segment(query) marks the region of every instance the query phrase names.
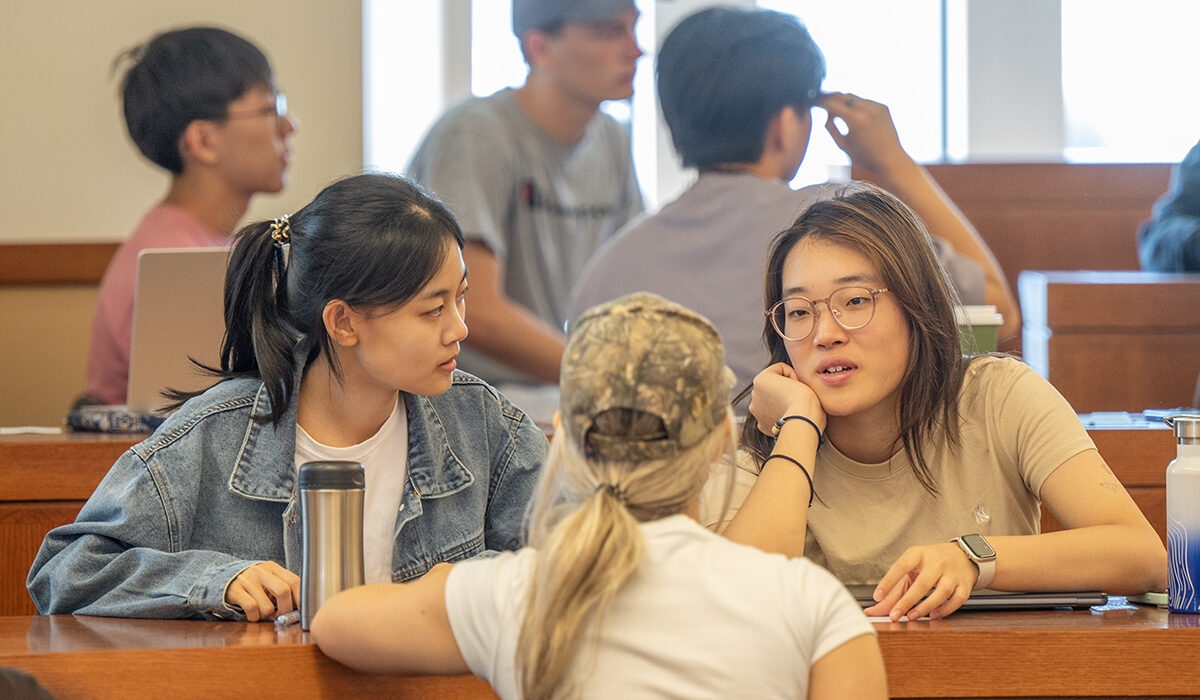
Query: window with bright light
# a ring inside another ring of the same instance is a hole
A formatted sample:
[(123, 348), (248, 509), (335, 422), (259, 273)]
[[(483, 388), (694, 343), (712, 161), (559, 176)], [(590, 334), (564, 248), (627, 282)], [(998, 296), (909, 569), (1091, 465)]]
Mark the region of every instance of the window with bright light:
[[(802, 20), (826, 58), (827, 76), (822, 88), (827, 91), (850, 92), (888, 105), (905, 149), (918, 161), (941, 160), (943, 153), (942, 95), (943, 91), (941, 0), (844, 0), (832, 3), (813, 0), (759, 0), (758, 6), (796, 15)], [(808, 184), (842, 176), (849, 161), (824, 130), (825, 116), (821, 109), (813, 109), (814, 129), (809, 151), (794, 183)]]
[[(1200, 137), (1200, 92), (1181, 82), (1192, 76), (1196, 65), (1195, 28), (1200, 25), (1200, 3), (1189, 0), (1043, 0), (1061, 7), (1061, 47), (1045, 45), (1059, 40), (1058, 32), (1044, 32), (1031, 40), (1027, 17), (1019, 4), (978, 4), (972, 0), (851, 0), (758, 0), (757, 6), (796, 14), (808, 27), (827, 60), (826, 90), (849, 92), (888, 104), (904, 148), (920, 163), (953, 159), (1026, 160), (1025, 146), (1035, 132), (1050, 133), (1037, 157), (1090, 162), (1177, 162)], [(506, 0), (476, 0), (448, 26), (444, 1), (364, 0), (364, 160), (368, 167), (401, 172), (422, 135), (449, 103), (470, 93), (481, 96), (523, 82), (527, 70), (511, 30), (511, 3)], [(655, 21), (706, 6), (701, 0), (640, 0), (639, 41), (646, 53), (639, 66), (633, 101), (607, 102), (603, 108), (631, 127), (635, 161), (649, 206), (674, 196), (681, 183), (657, 110), (653, 76), (654, 47), (670, 28)], [(825, 113), (815, 108), (813, 139), (795, 185), (845, 178), (848, 160), (824, 131)], [(1008, 59), (1028, 52), (1032, 40), (1041, 56), (1052, 56), (1040, 78)], [(986, 108), (967, 113), (978, 95), (996, 96), (1019, 116)], [(471, 32), (470, 57), (464, 46), (447, 51), (443, 36), (461, 36)], [(1056, 82), (1029, 100), (1028, 82), (1047, 76)], [(1026, 103), (1014, 108), (1002, 96), (1027, 96)], [(1061, 103), (1057, 102), (1060, 66), (1052, 65), (1061, 49)], [(990, 19), (970, 24), (963, 18), (982, 12)], [(971, 52), (984, 44), (989, 49), (982, 59)], [(1008, 24), (996, 27), (992, 16)]]
[(523, 83), (526, 72), (526, 65), (520, 52), (519, 42), (512, 31), (511, 3), (503, 1), (486, 1), (472, 2), (471, 15), (471, 92), (477, 96), (486, 96), (506, 87), (517, 87)]
[(443, 110), (443, 65), (428, 58), (441, 55), (442, 14), (439, 2), (396, 2), (392, 0), (363, 0), (363, 159), (366, 170), (402, 172), (424, 133)]
[(1119, 0), (1062, 0), (1062, 69), (1065, 129), (1064, 155), (1068, 161), (1097, 162), (1178, 162), (1200, 138), (1200, 92), (1191, 83), (1200, 64), (1197, 58), (1197, 29), (1200, 25), (1200, 4), (1191, 0), (1140, 0), (1137, 4)]

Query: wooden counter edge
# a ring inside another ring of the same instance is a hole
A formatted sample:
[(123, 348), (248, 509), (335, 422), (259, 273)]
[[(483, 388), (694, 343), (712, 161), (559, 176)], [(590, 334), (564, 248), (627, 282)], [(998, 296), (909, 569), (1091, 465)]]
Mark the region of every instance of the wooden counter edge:
[(912, 630), (887, 630), (888, 623), (875, 623), (888, 674), (889, 692), (893, 697), (1142, 696), (1189, 695), (1200, 689), (1200, 665), (1193, 663), (1199, 635), (1185, 629), (1047, 629), (939, 630), (930, 634)]

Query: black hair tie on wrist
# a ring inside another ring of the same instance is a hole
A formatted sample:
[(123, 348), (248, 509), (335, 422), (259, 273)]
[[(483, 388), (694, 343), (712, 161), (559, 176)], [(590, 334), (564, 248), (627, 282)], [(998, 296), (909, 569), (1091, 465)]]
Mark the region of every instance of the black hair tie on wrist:
[(810, 487), (810, 496), (808, 506), (811, 508), (815, 494), (815, 490), (811, 476), (805, 467), (796, 459), (787, 455), (781, 454), (772, 454), (764, 460), (763, 465), (773, 459), (781, 459), (791, 462), (799, 468), (806, 478)]
[(772, 436), (777, 438), (785, 423), (790, 420), (800, 420), (809, 424), (816, 432), (818, 436), (818, 445), (824, 444), (825, 440), (823, 433), (814, 421), (807, 417), (802, 415), (792, 415), (782, 417), (777, 421), (772, 428)]

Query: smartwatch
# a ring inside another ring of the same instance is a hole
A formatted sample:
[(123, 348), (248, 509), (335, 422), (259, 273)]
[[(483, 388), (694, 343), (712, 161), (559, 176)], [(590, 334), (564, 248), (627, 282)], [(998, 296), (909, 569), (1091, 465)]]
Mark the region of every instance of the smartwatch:
[(977, 567), (979, 574), (974, 589), (976, 590), (986, 588), (995, 576), (996, 552), (981, 534), (967, 534), (950, 540), (959, 546), (966, 555)]

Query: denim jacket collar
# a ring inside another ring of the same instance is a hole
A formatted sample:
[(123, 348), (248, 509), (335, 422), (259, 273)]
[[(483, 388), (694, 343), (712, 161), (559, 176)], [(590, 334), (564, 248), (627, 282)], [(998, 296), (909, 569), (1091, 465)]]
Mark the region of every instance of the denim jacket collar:
[(279, 422), (272, 424), (270, 403), (265, 384), (259, 384), (249, 419), (230, 478), (230, 489), (235, 493), (251, 499), (284, 502), (291, 500), (296, 487), (295, 454), (298, 396), (298, 389), (294, 394)]
[[(273, 424), (270, 419), (270, 402), (264, 385), (259, 385), (247, 426), (230, 479), (230, 490), (249, 499), (283, 502), (291, 501), (296, 491), (295, 455), (298, 391), (294, 394), (278, 424)], [(454, 454), (438, 415), (427, 398), (402, 392), (408, 417), (408, 464), (409, 478), (419, 496), (436, 497), (456, 492), (475, 481), (472, 473)]]

